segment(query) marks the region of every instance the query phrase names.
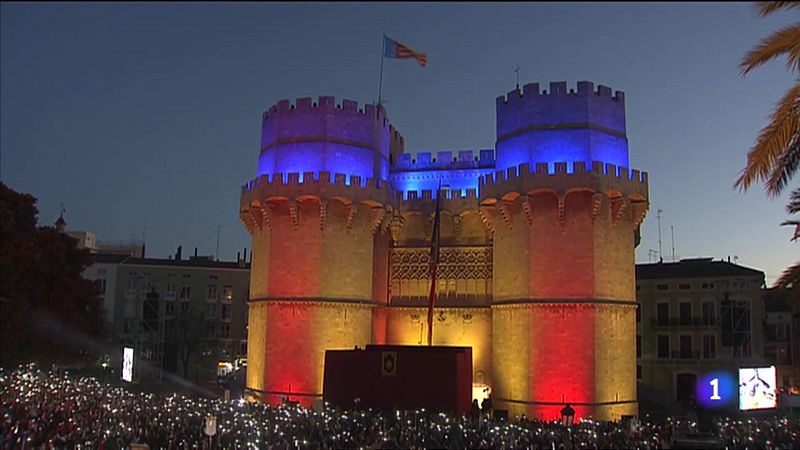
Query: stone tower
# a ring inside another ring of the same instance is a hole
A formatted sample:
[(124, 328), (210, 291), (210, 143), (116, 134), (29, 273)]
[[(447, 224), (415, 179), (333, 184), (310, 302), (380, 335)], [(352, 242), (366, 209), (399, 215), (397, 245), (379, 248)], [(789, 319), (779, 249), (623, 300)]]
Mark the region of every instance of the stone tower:
[(402, 138), (391, 128), (383, 111), (367, 105), (361, 110), (355, 102), (345, 100), (338, 106), (333, 97), (320, 97), (317, 103), (310, 98), (299, 98), (294, 105), (284, 99), (264, 114), (258, 176), (242, 188), (240, 218), (252, 236), (251, 290), (249, 303), (248, 366), (247, 386), (261, 393), (262, 400), (275, 404), (284, 396), (308, 406), (322, 391), (324, 353), (326, 349), (350, 349), (383, 340), (382, 307), (386, 302), (387, 239), (383, 223), (392, 216), (392, 193), (387, 183), (391, 147), (402, 146)]
[(346, 100), (337, 105), (334, 98), (283, 100), (264, 114), (258, 176), (242, 187), (240, 217), (253, 239), (249, 317), (247, 386), (271, 404), (286, 396), (307, 405), (322, 395), (324, 351), (381, 343), (422, 345), (427, 327), (428, 262), (437, 185), (449, 186), (442, 199), (440, 262), (433, 339), (435, 345), (471, 346), (473, 350), (473, 382), (491, 387), (496, 407), (534, 418), (553, 419), (568, 402), (580, 417), (612, 419), (637, 412), (636, 388), (634, 251), (640, 224), (648, 209), (647, 175), (629, 168), (623, 93), (582, 81), (575, 91), (560, 81), (543, 93), (535, 83), (497, 99), (497, 149), (404, 153), (402, 136), (390, 126), (384, 110)]
[(531, 84), (497, 99), (497, 173), (482, 178), (480, 187), (481, 209), (492, 218), (494, 260), (493, 331), (492, 335), (494, 398), (513, 412), (548, 419), (557, 418), (564, 403), (571, 403), (577, 415), (606, 419), (637, 413), (635, 336), (636, 326), (634, 255), (636, 232), (648, 208), (647, 175), (629, 169), (623, 94), (600, 85), (595, 91), (591, 82), (578, 82), (577, 93), (562, 83), (550, 83), (550, 92), (540, 92), (538, 84)]

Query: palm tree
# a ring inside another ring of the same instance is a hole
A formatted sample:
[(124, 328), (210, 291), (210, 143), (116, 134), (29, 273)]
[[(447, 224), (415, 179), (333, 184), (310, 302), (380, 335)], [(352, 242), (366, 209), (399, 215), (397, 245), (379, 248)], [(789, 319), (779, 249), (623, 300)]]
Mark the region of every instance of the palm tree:
[[(734, 184), (741, 191), (745, 191), (755, 182), (763, 182), (768, 197), (776, 197), (786, 188), (788, 183), (800, 168), (800, 79), (777, 104), (768, 124), (760, 132), (756, 143), (748, 153), (746, 166)], [(800, 22), (778, 30), (763, 40), (754, 48), (747, 53), (740, 65), (741, 75), (746, 76), (749, 72), (771, 60), (786, 55), (788, 69), (794, 73), (800, 73)], [(800, 299), (800, 261), (786, 269), (776, 282), (775, 287), (782, 290), (787, 290), (794, 301)], [(756, 3), (756, 7), (759, 15), (763, 17), (776, 11), (800, 8), (800, 2), (773, 1)], [(792, 191), (790, 203), (787, 207), (788, 214), (797, 214), (800, 210), (800, 188)], [(794, 225), (795, 229), (791, 241), (797, 241), (800, 236), (800, 221), (788, 220), (780, 225)]]
[[(778, 103), (770, 118), (770, 122), (760, 132), (756, 143), (747, 156), (747, 164), (734, 185), (744, 192), (755, 182), (763, 181), (768, 196), (774, 197), (780, 194), (800, 166), (800, 82), (797, 82)], [(781, 29), (764, 39), (754, 48), (748, 52), (740, 65), (741, 75), (745, 76), (754, 69), (777, 57), (786, 56), (789, 70), (796, 73), (800, 72), (800, 22)], [(757, 3), (758, 13), (763, 17), (781, 9), (800, 8), (800, 2), (773, 1)]]

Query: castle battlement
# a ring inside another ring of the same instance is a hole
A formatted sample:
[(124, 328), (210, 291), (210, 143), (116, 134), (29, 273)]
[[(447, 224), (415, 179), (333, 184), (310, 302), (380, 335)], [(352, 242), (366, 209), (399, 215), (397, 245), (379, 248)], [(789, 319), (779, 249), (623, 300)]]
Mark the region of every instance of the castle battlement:
[(422, 170), (480, 168), (493, 167), (495, 163), (494, 153), (494, 149), (485, 149), (478, 152), (471, 150), (448, 151), (430, 152), (417, 152), (415, 159), (410, 153), (401, 153), (397, 155), (397, 159), (391, 166), (391, 171), (411, 171)]
[(496, 100), (498, 109), (502, 106), (514, 101), (540, 100), (544, 97), (570, 96), (587, 97), (592, 96), (611, 100), (617, 102), (624, 102), (624, 93), (621, 91), (615, 91), (612, 97), (612, 88), (602, 85), (598, 85), (596, 91), (594, 88), (594, 83), (589, 81), (581, 81), (577, 82), (577, 89), (567, 89), (567, 82), (560, 81), (549, 83), (549, 93), (547, 90), (541, 91), (539, 83), (531, 83), (524, 85), (522, 89), (516, 89), (509, 92), (505, 95), (498, 96)]
[(365, 178), (355, 175), (350, 175), (339, 173), (332, 174), (326, 171), (318, 172), (302, 172), (302, 179), (299, 172), (284, 173), (264, 174), (257, 177), (242, 186), (241, 191), (242, 197), (250, 192), (259, 190), (269, 187), (279, 188), (310, 187), (326, 185), (338, 186), (343, 188), (350, 189), (385, 190), (389, 189), (389, 184), (385, 181), (373, 178)]
[(585, 162), (575, 161), (571, 173), (567, 172), (568, 167), (566, 162), (555, 162), (555, 171), (551, 174), (547, 163), (536, 163), (532, 168), (530, 164), (523, 164), (480, 177), (479, 182), (481, 198), (494, 197), (499, 198), (509, 192), (515, 192), (524, 193), (541, 189), (549, 189), (562, 193), (572, 189), (584, 188), (599, 192), (617, 191), (631, 197), (644, 200), (648, 198), (648, 173), (637, 170), (598, 161), (594, 161), (589, 166)]
[[(341, 103), (337, 104), (335, 96), (320, 96), (315, 103), (311, 97), (297, 98), (293, 104), (289, 99), (281, 99), (261, 116), (265, 119), (273, 118), (277, 115), (282, 114), (298, 114), (303, 113), (326, 114), (331, 114), (336, 113), (346, 115), (363, 115), (372, 117), (376, 115), (376, 106), (372, 104), (367, 104), (359, 106), (358, 102), (347, 99), (342, 99)], [(385, 117), (385, 112), (382, 108), (378, 113), (378, 117)]]

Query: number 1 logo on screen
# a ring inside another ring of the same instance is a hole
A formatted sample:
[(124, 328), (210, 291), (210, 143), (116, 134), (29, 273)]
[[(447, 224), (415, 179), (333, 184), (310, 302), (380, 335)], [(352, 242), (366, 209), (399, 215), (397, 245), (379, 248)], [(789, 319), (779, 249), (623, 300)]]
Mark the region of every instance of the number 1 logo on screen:
[(737, 399), (737, 384), (733, 375), (729, 373), (720, 371), (703, 375), (698, 378), (698, 382), (696, 386), (696, 397), (699, 405), (706, 408), (716, 408), (732, 405)]

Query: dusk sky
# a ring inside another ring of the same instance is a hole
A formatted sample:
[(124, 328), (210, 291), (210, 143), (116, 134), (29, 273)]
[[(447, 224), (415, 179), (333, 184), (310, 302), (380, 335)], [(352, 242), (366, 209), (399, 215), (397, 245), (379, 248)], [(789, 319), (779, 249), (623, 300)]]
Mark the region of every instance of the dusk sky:
[(788, 218), (784, 208), (797, 177), (781, 197), (768, 200), (760, 184), (743, 195), (732, 186), (773, 106), (795, 81), (783, 60), (775, 60), (742, 79), (737, 67), (745, 53), (770, 33), (800, 18), (800, 12), (779, 12), (768, 18), (758, 18), (751, 3), (551, 3), (541, 4), (465, 3), (328, 3), (32, 4), (3, 2), (0, 17), (0, 179), (14, 189), (38, 197), (39, 224), (52, 225), (64, 203), (69, 230), (90, 230), (103, 242), (146, 238), (148, 256), (167, 258), (180, 244), (187, 253), (214, 254), (220, 226), (220, 259), (231, 260), (251, 242), (238, 218), (240, 186), (256, 175), (262, 113), (279, 100), (330, 95), (366, 103), (376, 101), (383, 33), (429, 57), (426, 69), (411, 60), (385, 60), (383, 95), (391, 122), (404, 135), (408, 152), (495, 148), (495, 98), (515, 88), (515, 65), (520, 65), (520, 83), (566, 81), (571, 88), (586, 79), (625, 92), (631, 167), (649, 172), (650, 211), (643, 224), (637, 262), (648, 262), (650, 250), (658, 250), (657, 209), (663, 209), (661, 224), (664, 260), (672, 261), (671, 226), (674, 230), (676, 258), (738, 256), (738, 263), (765, 271), (769, 284), (800, 254), (798, 244), (789, 243), (792, 229), (778, 225)]

